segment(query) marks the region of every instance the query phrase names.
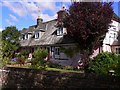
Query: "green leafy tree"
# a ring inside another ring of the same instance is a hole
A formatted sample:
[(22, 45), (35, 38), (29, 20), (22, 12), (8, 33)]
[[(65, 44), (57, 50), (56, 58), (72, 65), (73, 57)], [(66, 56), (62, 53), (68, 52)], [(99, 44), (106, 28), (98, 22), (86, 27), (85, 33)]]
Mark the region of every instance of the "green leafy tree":
[(69, 36), (74, 39), (74, 40), (77, 44), (82, 55), (81, 58), (85, 66), (87, 64), (89, 59), (88, 60), (89, 55), (91, 55), (94, 49), (99, 47), (101, 43), (101, 37), (103, 41), (103, 39), (106, 33), (107, 32), (113, 16), (113, 11), (112, 6), (111, 8), (112, 3), (100, 2), (73, 2), (68, 11), (68, 13), (65, 19), (64, 21), (63, 19), (64, 25), (67, 29), (68, 36)]
[(6, 57), (7, 57), (11, 58), (14, 53), (19, 47), (19, 39), (20, 33), (16, 27), (14, 26), (8, 26), (10, 27), (6, 27), (5, 30), (2, 31), (2, 48), (3, 58)]
[(2, 36), (2, 32), (0, 32), (0, 69), (2, 66), (2, 42), (1, 38)]

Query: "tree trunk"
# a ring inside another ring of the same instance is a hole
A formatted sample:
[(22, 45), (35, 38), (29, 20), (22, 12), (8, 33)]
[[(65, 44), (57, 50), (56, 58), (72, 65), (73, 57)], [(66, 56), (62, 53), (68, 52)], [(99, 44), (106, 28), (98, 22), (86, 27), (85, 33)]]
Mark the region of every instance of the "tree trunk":
[(83, 63), (83, 67), (81, 68), (86, 69), (87, 68), (89, 61), (89, 56), (88, 52), (84, 51), (83, 50), (81, 57), (81, 62)]

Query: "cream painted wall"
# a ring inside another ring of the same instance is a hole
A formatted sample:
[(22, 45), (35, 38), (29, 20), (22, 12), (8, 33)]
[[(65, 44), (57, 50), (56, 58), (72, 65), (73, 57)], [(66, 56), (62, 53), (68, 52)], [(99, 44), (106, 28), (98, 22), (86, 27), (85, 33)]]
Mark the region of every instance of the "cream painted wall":
[(107, 32), (105, 37), (103, 41), (103, 51), (105, 52), (106, 51), (111, 52), (111, 49), (110, 44), (111, 46), (116, 39), (117, 41), (118, 32), (120, 29), (120, 23), (117, 22), (113, 20), (112, 21), (111, 25), (110, 23), (111, 27), (107, 30), (109, 31)]

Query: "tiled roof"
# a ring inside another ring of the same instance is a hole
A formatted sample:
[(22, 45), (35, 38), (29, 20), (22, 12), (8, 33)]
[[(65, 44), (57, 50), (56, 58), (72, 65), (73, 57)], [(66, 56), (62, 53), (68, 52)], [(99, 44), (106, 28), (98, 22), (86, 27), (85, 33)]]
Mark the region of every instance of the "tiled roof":
[[(64, 36), (57, 36), (55, 33), (57, 29), (56, 25), (57, 21), (57, 19), (55, 19), (47, 22), (42, 23), (41, 25), (37, 27), (34, 25), (35, 26), (31, 26), (27, 29), (20, 32), (23, 33), (25, 33), (34, 31), (42, 29), (44, 31), (45, 31), (41, 38), (37, 40), (35, 38), (31, 38), (27, 40), (21, 40), (20, 42), (21, 46), (29, 46), (44, 45), (48, 45), (61, 44), (59, 43), (63, 44), (67, 43), (65, 44), (71, 43), (74, 41), (72, 40), (66, 36), (62, 37)], [(34, 32), (33, 35), (31, 36), (34, 36)]]
[(44, 45), (55, 44), (57, 40), (55, 40), (60, 38), (55, 35), (52, 35), (52, 33), (58, 28), (55, 27), (56, 21), (52, 21), (45, 24), (47, 24), (47, 29), (40, 39), (38, 40), (33, 39), (30, 44), (29, 46), (38, 45)]
[[(63, 36), (57, 36), (55, 33), (57, 29), (56, 25), (57, 23), (57, 19), (56, 19), (49, 21), (41, 23), (41, 24), (38, 25), (40, 26), (35, 25), (31, 26), (27, 29), (22, 30), (21, 33), (25, 33), (32, 32), (39, 30), (41, 30), (43, 33), (44, 31), (44, 33), (41, 38), (37, 40), (33, 38), (27, 39), (29, 40), (24, 40), (20, 41), (21, 46), (27, 46), (42, 45), (46, 45), (61, 44), (65, 44), (74, 43), (74, 39), (73, 41), (70, 37), (66, 36), (62, 37)], [(113, 16), (114, 21), (115, 20), (120, 21), (120, 19), (115, 13)], [(33, 35), (31, 36), (34, 36), (34, 32)]]
[(120, 46), (120, 42), (115, 40), (112, 44), (111, 46)]
[(114, 12), (113, 16), (113, 20), (114, 20), (120, 23), (120, 17), (118, 17)]

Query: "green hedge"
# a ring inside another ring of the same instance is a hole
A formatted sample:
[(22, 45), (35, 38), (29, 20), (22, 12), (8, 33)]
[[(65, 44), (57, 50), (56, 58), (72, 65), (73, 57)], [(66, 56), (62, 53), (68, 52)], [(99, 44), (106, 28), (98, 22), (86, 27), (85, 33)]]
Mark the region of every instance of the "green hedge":
[(96, 74), (105, 75), (109, 75), (109, 71), (112, 70), (116, 71), (115, 72), (115, 75), (119, 75), (120, 68), (119, 70), (120, 66), (120, 56), (118, 54), (106, 52), (105, 52), (98, 54), (94, 59), (90, 61), (89, 65), (89, 69), (91, 72), (95, 72)]

